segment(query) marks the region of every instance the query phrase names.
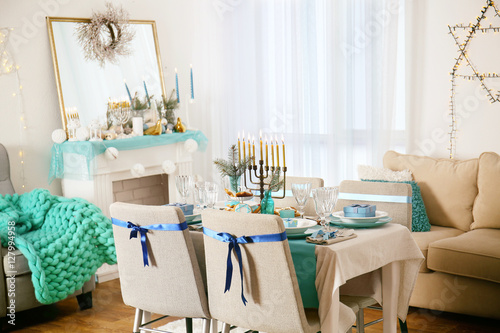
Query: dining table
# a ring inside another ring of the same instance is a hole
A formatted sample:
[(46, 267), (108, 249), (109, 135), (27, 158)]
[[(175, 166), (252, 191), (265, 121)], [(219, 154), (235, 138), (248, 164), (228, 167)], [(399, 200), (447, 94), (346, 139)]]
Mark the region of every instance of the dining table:
[[(356, 237), (340, 242), (328, 245), (319, 245), (306, 242), (306, 237), (292, 237), (288, 240), (303, 301), (305, 307), (317, 307), (321, 325), (322, 332), (347, 332), (355, 322), (356, 316), (354, 312), (340, 301), (340, 294), (373, 297), (383, 308), (383, 333), (397, 333), (397, 317), (405, 322), (412, 291), (414, 287), (420, 266), (424, 258), (407, 227), (393, 223), (389, 223), (375, 228), (355, 228)], [(190, 232), (204, 280), (206, 280), (202, 227)]]

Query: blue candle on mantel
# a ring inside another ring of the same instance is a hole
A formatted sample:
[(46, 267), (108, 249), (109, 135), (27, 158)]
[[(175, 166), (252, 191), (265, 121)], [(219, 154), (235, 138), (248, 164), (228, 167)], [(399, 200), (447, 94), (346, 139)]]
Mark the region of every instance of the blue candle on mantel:
[(150, 97), (149, 96), (147, 88), (145, 81), (143, 81), (143, 83), (145, 91), (146, 97), (148, 102), (148, 106), (151, 107)]
[(126, 88), (127, 94), (128, 94), (131, 105), (133, 104), (132, 102), (132, 98), (128, 87), (125, 79), (124, 82)]
[(191, 89), (191, 99), (194, 100), (194, 93), (193, 76), (193, 72), (192, 63), (190, 66), (190, 73)]
[(176, 76), (176, 89), (177, 103), (180, 103), (179, 92), (178, 81), (178, 77), (177, 68), (175, 68)]

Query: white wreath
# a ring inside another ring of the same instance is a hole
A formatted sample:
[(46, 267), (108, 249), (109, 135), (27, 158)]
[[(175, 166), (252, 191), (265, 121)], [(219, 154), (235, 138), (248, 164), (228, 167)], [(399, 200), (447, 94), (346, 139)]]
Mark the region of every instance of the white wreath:
[(93, 13), (91, 19), (91, 23), (81, 23), (77, 25), (75, 32), (79, 42), (82, 47), (87, 60), (97, 60), (102, 67), (107, 62), (116, 63), (119, 55), (127, 55), (131, 53), (129, 44), (134, 37), (134, 33), (128, 24), (128, 14), (124, 11), (122, 7), (116, 8), (110, 3), (106, 3), (107, 11), (102, 13)]

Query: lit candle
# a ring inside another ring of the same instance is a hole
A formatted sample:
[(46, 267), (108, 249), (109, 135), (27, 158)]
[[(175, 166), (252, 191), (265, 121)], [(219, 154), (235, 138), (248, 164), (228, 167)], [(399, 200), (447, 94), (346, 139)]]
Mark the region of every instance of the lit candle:
[(283, 167), (286, 167), (285, 154), (285, 143), (283, 133), (282, 135), (282, 139), (281, 137), (282, 141), (283, 155)]
[(241, 163), (241, 154), (240, 139), (240, 134), (238, 131), (238, 158), (240, 165)]
[(178, 81), (178, 77), (177, 68), (175, 68), (176, 84), (176, 91), (177, 103), (180, 103), (179, 92)]
[(260, 130), (259, 134), (260, 140), (259, 138), (260, 142), (260, 160), (263, 160), (264, 159), (263, 154), (263, 147), (262, 134), (262, 130)]
[(269, 166), (268, 159), (268, 143), (267, 134), (265, 137), (266, 147), (265, 145), (266, 149), (266, 161), (265, 166), (267, 167)]
[(244, 161), (246, 160), (246, 156), (245, 145), (245, 141), (244, 130), (243, 132), (242, 138), (243, 142), (243, 155)]
[(151, 107), (150, 97), (149, 96), (146, 84), (144, 80), (143, 79), (143, 84), (145, 91), (146, 97), (148, 102), (148, 106)]
[(275, 135), (276, 152), (277, 161), (277, 165), (278, 169), (280, 167), (279, 158), (279, 147), (278, 142), (277, 135)]
[(124, 82), (126, 89), (127, 93), (129, 97), (130, 102), (132, 105), (132, 98), (127, 84), (125, 79), (124, 78)]
[(255, 155), (256, 157), (255, 152), (255, 138), (253, 135), (252, 140), (252, 146), (253, 150), (252, 148), (253, 159), (252, 157), (253, 161), (253, 165), (255, 166)]
[[(250, 159), (252, 157), (251, 148), (251, 138), (249, 132), (248, 134), (247, 140), (248, 144), (248, 151)], [(250, 162), (251, 164), (251, 161)]]
[(272, 138), (272, 134), (270, 138), (271, 144), (271, 151), (272, 159), (271, 157), (272, 161), (272, 166), (274, 169), (275, 164), (274, 166), (274, 143)]
[(194, 99), (194, 91), (193, 76), (193, 72), (192, 63), (190, 66), (190, 73), (191, 89), (191, 99)]

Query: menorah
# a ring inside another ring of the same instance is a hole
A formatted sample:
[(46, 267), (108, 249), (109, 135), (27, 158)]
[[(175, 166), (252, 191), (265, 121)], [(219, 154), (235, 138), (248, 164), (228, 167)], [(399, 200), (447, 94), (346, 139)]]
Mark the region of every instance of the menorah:
[[(267, 135), (265, 138), (265, 162), (264, 160), (263, 147), (262, 132), (260, 132), (260, 159), (257, 165), (255, 161), (256, 157), (255, 150), (255, 137), (252, 138), (252, 144), (248, 133), (248, 158), (252, 159), (248, 169), (248, 183), (247, 180), (247, 171), (243, 175), (245, 187), (253, 191), (259, 190), (261, 202), (264, 197), (264, 187), (271, 184), (264, 180), (268, 179), (275, 171), (279, 172), (283, 172), (283, 177), (282, 194), (278, 196), (272, 196), (272, 198), (279, 199), (283, 199), (285, 196), (286, 178), (286, 172), (287, 170), (285, 156), (285, 146), (284, 137), (282, 136), (283, 167), (280, 166), (280, 151), (277, 137), (276, 134), (273, 142), (272, 135), (270, 139), (271, 143), (271, 167), (269, 164), (269, 152)], [(247, 160), (245, 136), (243, 131), (243, 160)], [(238, 132), (238, 143), (239, 161), (241, 162), (240, 136)], [(249, 183), (253, 185), (258, 185), (258, 187), (249, 187)], [(276, 167), (275, 164), (275, 149), (276, 151)]]
[(129, 102), (124, 101), (122, 102), (108, 102), (108, 111), (112, 119), (112, 121), (116, 126), (120, 126), (119, 132), (123, 134), (123, 127), (131, 118), (131, 110)]

